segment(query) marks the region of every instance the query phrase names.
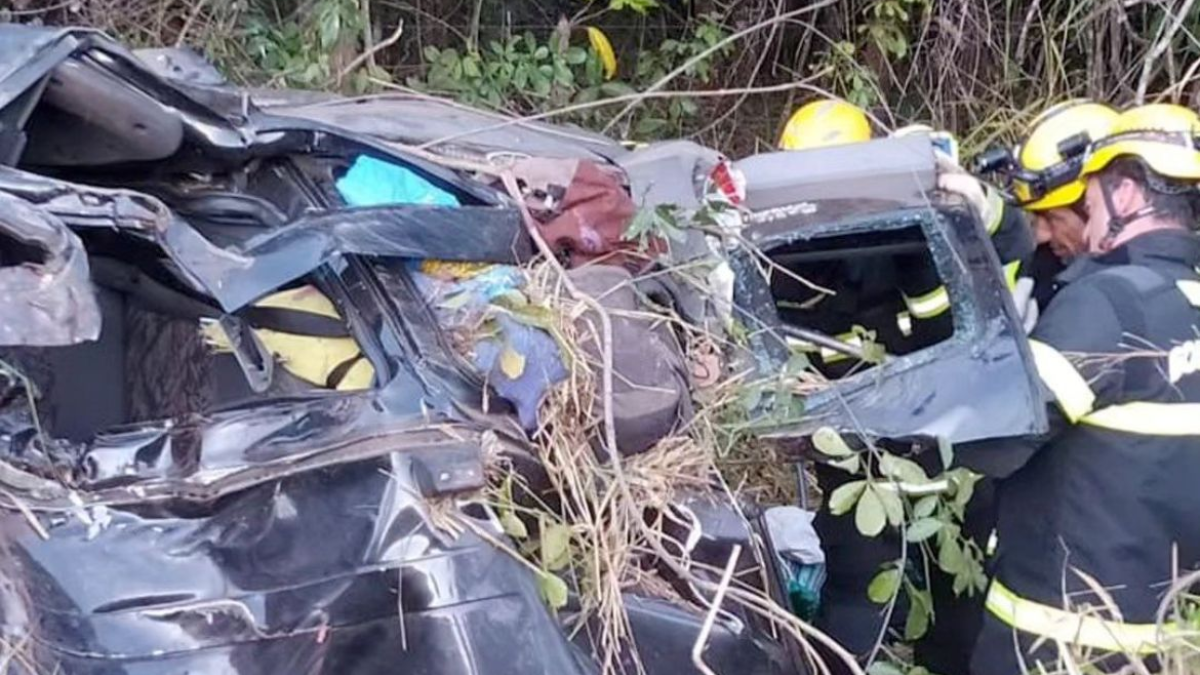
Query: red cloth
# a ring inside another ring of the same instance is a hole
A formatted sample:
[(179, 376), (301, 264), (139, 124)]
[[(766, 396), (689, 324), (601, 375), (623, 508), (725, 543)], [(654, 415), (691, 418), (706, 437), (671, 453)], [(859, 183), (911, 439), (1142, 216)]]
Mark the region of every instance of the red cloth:
[[(520, 162), (514, 167), (514, 175), (525, 184), (529, 204), (539, 222), (541, 234), (556, 253), (566, 253), (570, 267), (578, 267), (593, 261), (639, 269), (665, 248), (664, 242), (654, 239), (646, 251), (638, 252), (638, 242), (625, 240), (624, 235), (634, 218), (637, 208), (618, 175), (591, 162), (578, 160), (531, 159)], [(538, 199), (546, 196), (556, 203), (549, 209)]]

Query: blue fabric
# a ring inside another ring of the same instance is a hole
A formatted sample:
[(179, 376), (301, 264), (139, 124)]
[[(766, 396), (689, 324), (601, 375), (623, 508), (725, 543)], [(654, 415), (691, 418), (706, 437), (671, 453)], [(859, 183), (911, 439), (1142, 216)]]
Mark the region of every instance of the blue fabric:
[(459, 200), (452, 194), (439, 188), (410, 169), (362, 154), (357, 158), (345, 175), (336, 182), (336, 187), (343, 199), (351, 206), (373, 206), (393, 204), (415, 204), (445, 206), (460, 206)]
[[(565, 379), (568, 374), (561, 358), (557, 343), (548, 333), (500, 314), (496, 319), (501, 329), (499, 339), (483, 340), (475, 347), (475, 366), (488, 375), (488, 382), (498, 395), (514, 405), (521, 425), (531, 433), (538, 428), (538, 411), (542, 398), (551, 386)], [(518, 378), (510, 379), (502, 370), (499, 356), (507, 346), (525, 357), (524, 369)]]

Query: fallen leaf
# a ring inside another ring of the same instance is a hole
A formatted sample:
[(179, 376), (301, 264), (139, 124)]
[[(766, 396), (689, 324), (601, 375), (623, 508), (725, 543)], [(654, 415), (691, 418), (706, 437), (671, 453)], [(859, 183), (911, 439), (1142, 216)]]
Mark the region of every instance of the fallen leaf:
[(567, 525), (554, 523), (545, 525), (542, 530), (541, 539), (541, 553), (543, 566), (547, 569), (553, 571), (560, 570), (570, 562), (570, 552), (569, 547), (571, 535), (571, 530)]
[(500, 523), (506, 534), (515, 539), (524, 539), (528, 537), (528, 531), (523, 521), (511, 511), (503, 511), (499, 517)]
[(506, 344), (499, 357), (501, 371), (510, 379), (515, 380), (519, 378), (524, 372), (526, 360), (524, 356), (510, 346)]
[(539, 578), (539, 590), (542, 598), (552, 610), (558, 610), (567, 605), (569, 595), (566, 583), (560, 578), (548, 572), (543, 572)]

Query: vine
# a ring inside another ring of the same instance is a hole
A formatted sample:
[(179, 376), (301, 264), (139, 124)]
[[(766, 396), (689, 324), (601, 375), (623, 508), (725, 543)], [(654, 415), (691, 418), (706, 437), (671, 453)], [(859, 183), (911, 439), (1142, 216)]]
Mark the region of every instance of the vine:
[(933, 479), (916, 463), (881, 450), (855, 451), (834, 429), (822, 428), (813, 437), (814, 446), (829, 459), (829, 464), (859, 478), (841, 485), (828, 496), (828, 507), (833, 515), (847, 515), (853, 510), (856, 528), (864, 537), (878, 537), (889, 527), (901, 531), (908, 545), (917, 547), (924, 570), (918, 569), (911, 557), (885, 563), (867, 588), (868, 597), (877, 604), (888, 605), (902, 594), (908, 599), (908, 612), (903, 638), (908, 641), (921, 639), (935, 620), (928, 566), (932, 560), (940, 570), (953, 578), (953, 592), (957, 595), (984, 592), (988, 584), (983, 565), (984, 552), (978, 544), (962, 533), (965, 512), (980, 476), (962, 468), (947, 470)]

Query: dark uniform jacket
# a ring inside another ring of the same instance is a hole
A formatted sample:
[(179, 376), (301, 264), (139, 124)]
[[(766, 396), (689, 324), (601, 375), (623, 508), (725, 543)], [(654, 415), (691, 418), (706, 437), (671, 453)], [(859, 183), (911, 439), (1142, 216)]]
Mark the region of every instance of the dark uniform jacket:
[[(1120, 653), (1148, 653), (1154, 650), (1156, 612), (1174, 576), (1200, 566), (1200, 277), (1200, 238), (1181, 229), (1144, 233), (1105, 255), (1075, 261), (1059, 278), (1060, 289), (1034, 330), (1030, 344), (1041, 380), (1053, 399), (1050, 434), (1036, 442), (1018, 445), (975, 465), (998, 477), (998, 546), (985, 623), (972, 664), (973, 675), (1012, 675), (1021, 672), (1013, 648), (1014, 631), (1026, 649), (1040, 637), (1080, 646), (1081, 650), (1112, 654), (1107, 663), (1121, 662)], [(1115, 621), (1091, 586), (1074, 569), (1093, 579), (1118, 606), (1123, 621)], [(1047, 657), (1046, 647), (1028, 663)]]

